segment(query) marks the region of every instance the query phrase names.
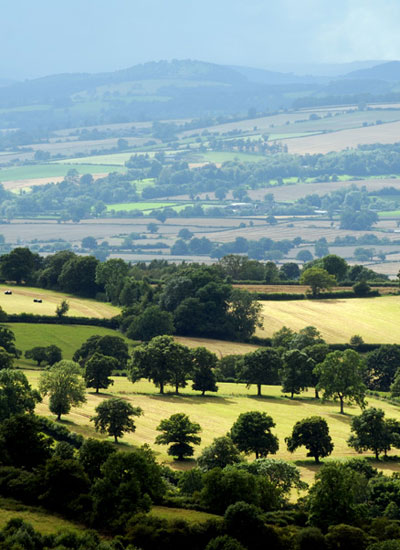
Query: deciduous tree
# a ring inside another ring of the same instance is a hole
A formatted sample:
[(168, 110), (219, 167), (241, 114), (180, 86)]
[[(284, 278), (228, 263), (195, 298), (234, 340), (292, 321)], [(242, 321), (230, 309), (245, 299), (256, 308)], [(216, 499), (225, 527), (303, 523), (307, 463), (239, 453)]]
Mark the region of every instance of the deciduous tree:
[(156, 429), (163, 433), (157, 436), (155, 440), (156, 444), (167, 445), (172, 443), (168, 450), (168, 454), (177, 458), (177, 460), (182, 460), (186, 457), (192, 456), (194, 451), (192, 445), (199, 445), (202, 439), (197, 434), (202, 430), (198, 423), (191, 422), (188, 416), (183, 413), (177, 413), (170, 416), (170, 418), (162, 420)]
[(314, 416), (299, 421), (294, 425), (291, 436), (285, 439), (289, 452), (293, 453), (298, 447), (305, 446), (308, 451), (307, 456), (310, 456), (314, 458), (316, 463), (319, 463), (319, 459), (328, 456), (332, 451), (334, 446), (331, 438), (329, 434), (329, 429), (326, 421), (320, 417)]
[(240, 414), (230, 431), (230, 436), (233, 442), (235, 443), (239, 450), (247, 454), (255, 453), (256, 458), (265, 457), (269, 454), (275, 454), (279, 448), (278, 437), (271, 433), (271, 428), (275, 427), (275, 424), (270, 416), (265, 413), (257, 411), (251, 411)]
[(110, 378), (112, 371), (118, 369), (118, 361), (113, 357), (103, 355), (96, 352), (85, 362), (85, 370), (84, 377), (87, 388), (95, 388), (97, 394), (100, 388), (105, 389), (115, 382)]
[(134, 407), (129, 403), (119, 398), (111, 398), (104, 401), (97, 406), (95, 410), (97, 414), (91, 418), (95, 425), (95, 429), (101, 433), (108, 433), (108, 435), (113, 436), (115, 443), (118, 443), (118, 438), (123, 436), (123, 432), (134, 432), (136, 427), (132, 417), (142, 415), (144, 411), (139, 407)]

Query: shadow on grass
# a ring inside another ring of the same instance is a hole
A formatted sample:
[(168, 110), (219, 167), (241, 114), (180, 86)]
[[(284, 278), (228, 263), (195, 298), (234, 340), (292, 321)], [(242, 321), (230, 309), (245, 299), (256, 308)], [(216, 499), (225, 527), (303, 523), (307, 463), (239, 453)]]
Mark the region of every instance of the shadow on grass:
[(329, 417), (344, 423), (349, 424), (351, 423), (354, 417), (354, 416), (347, 413), (341, 414), (338, 410), (337, 412), (325, 413), (325, 415)]
[(187, 404), (202, 404), (206, 405), (211, 403), (214, 404), (222, 404), (226, 405), (233, 404), (234, 401), (225, 397), (220, 396), (216, 396), (206, 395), (204, 396), (198, 395), (181, 394), (169, 393), (161, 394), (144, 394), (151, 399), (172, 403)]

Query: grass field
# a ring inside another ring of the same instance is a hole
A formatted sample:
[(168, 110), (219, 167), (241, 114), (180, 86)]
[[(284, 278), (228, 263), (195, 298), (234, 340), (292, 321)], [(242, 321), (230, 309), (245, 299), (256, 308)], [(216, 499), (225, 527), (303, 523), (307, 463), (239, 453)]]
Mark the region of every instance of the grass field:
[[(64, 293), (38, 288), (19, 286), (12, 286), (0, 285), (0, 305), (6, 313), (12, 314), (27, 313), (32, 313), (46, 315), (55, 315), (56, 306), (60, 304), (62, 300), (66, 299), (70, 306), (67, 316), (78, 317), (112, 318), (120, 313), (120, 309), (109, 304), (89, 299), (81, 298)], [(5, 295), (4, 290), (12, 290), (12, 295)], [(33, 299), (43, 299), (42, 303), (34, 303)]]
[(17, 517), (32, 525), (35, 529), (44, 535), (56, 533), (61, 530), (75, 531), (76, 532), (86, 528), (63, 518), (37, 507), (25, 505), (10, 499), (6, 499), (0, 498), (0, 528), (3, 528), (10, 519)]
[[(62, 325), (42, 324), (20, 323), (7, 323), (6, 325), (14, 332), (16, 339), (16, 346), (23, 352), (36, 346), (40, 346), (57, 345), (62, 351), (64, 359), (71, 359), (75, 351), (90, 337), (94, 335), (98, 335), (102, 336), (109, 335), (116, 335), (122, 337), (129, 345), (133, 345), (133, 341), (126, 338), (120, 333), (113, 330), (101, 327), (78, 325)], [(28, 367), (36, 366), (36, 362), (26, 359), (23, 356), (16, 360), (16, 364), (23, 367), (30, 366)]]
[(133, 202), (129, 203), (123, 203), (111, 204), (107, 205), (107, 210), (110, 211), (112, 210), (117, 211), (128, 211), (137, 210), (144, 211), (177, 206), (177, 203), (169, 202)]
[(366, 343), (400, 343), (400, 326), (399, 322), (400, 304), (400, 296), (383, 296), (375, 298), (322, 300), (282, 301), (262, 301), (262, 314), (264, 322), (264, 328), (256, 332), (260, 336), (270, 336), (282, 327), (287, 326), (297, 331), (309, 325), (315, 326), (321, 333), (328, 343), (335, 343), (348, 342), (351, 336), (355, 334), (361, 335)]
[(67, 174), (69, 170), (73, 169), (77, 170), (80, 174), (85, 174), (89, 173), (93, 174), (115, 172), (115, 171), (122, 172), (127, 171), (122, 167), (111, 165), (81, 164), (53, 164), (31, 165), (0, 169), (0, 182), (11, 181), (16, 181), (32, 179), (38, 179), (52, 177), (63, 177)]
[(202, 338), (182, 337), (176, 336), (175, 340), (191, 348), (201, 347), (205, 347), (218, 356), (219, 358), (227, 355), (248, 353), (258, 348), (258, 346), (244, 343)]
[[(192, 459), (178, 465), (169, 457), (165, 446), (155, 445), (156, 429), (161, 419), (166, 418), (175, 413), (182, 412), (188, 414), (191, 420), (199, 423), (202, 427), (201, 444), (195, 451), (195, 456), (216, 437), (225, 435), (230, 429), (240, 413), (248, 411), (261, 411), (271, 415), (277, 425), (273, 432), (279, 436), (280, 446), (276, 458), (294, 461), (299, 466), (306, 481), (310, 481), (314, 475), (316, 468), (312, 459), (307, 459), (305, 448), (300, 448), (292, 455), (287, 450), (283, 439), (291, 434), (294, 423), (304, 418), (316, 415), (323, 416), (327, 421), (335, 447), (331, 458), (342, 458), (358, 456), (346, 443), (349, 436), (352, 417), (361, 413), (358, 407), (345, 405), (345, 415), (339, 415), (339, 403), (314, 400), (312, 389), (292, 400), (282, 395), (280, 386), (263, 386), (263, 397), (256, 397), (256, 387), (248, 388), (243, 384), (218, 383), (219, 390), (217, 394), (202, 396), (190, 389), (190, 384), (177, 396), (172, 393), (167, 393), (162, 396), (152, 384), (146, 381), (141, 381), (133, 384), (123, 377), (114, 377), (114, 385), (104, 392), (97, 395), (93, 392), (87, 392), (87, 401), (81, 408), (74, 408), (70, 414), (64, 417), (65, 426), (87, 437), (99, 437), (89, 420), (93, 416), (95, 407), (104, 399), (111, 396), (118, 396), (143, 409), (144, 414), (135, 421), (137, 428), (134, 434), (126, 434), (119, 445), (120, 449), (127, 449), (129, 444), (138, 445), (149, 444), (156, 453), (159, 462), (170, 464), (178, 468), (190, 468), (195, 464)], [(400, 419), (399, 408), (389, 403), (368, 397), (368, 405), (382, 408), (388, 417)], [(48, 400), (46, 397), (43, 402), (36, 407), (36, 412), (54, 418), (48, 410)], [(26, 374), (33, 386), (37, 385), (40, 372), (29, 370)], [(392, 462), (382, 465), (390, 470), (400, 471), (400, 463)], [(172, 392), (172, 388), (167, 387), (166, 391)]]
[(192, 524), (195, 523), (201, 523), (213, 519), (221, 519), (221, 516), (211, 514), (204, 512), (179, 508), (173, 508), (161, 506), (153, 506), (149, 514), (160, 519), (173, 520), (182, 520)]
[[(87, 164), (94, 165), (96, 164), (103, 165), (124, 166), (126, 161), (128, 161), (133, 154), (134, 153), (129, 152), (127, 153), (120, 153), (88, 156), (79, 158), (79, 157), (67, 160), (69, 163), (78, 164)], [(65, 160), (56, 161), (57, 164), (64, 164), (67, 162)]]

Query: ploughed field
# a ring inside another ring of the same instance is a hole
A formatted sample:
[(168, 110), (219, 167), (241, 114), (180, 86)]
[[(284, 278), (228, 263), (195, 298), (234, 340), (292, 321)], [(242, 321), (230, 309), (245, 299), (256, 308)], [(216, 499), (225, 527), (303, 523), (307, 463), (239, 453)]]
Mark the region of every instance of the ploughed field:
[[(6, 313), (10, 314), (29, 313), (44, 315), (55, 315), (56, 308), (64, 299), (68, 301), (70, 308), (66, 315), (73, 317), (112, 318), (120, 313), (120, 309), (109, 304), (85, 298), (79, 298), (75, 296), (64, 293), (39, 288), (8, 285), (0, 285), (0, 305)], [(12, 291), (11, 295), (3, 294), (8, 290)], [(41, 304), (33, 301), (41, 298)]]
[(291, 328), (296, 331), (311, 325), (317, 328), (328, 343), (341, 343), (348, 342), (351, 336), (360, 334), (366, 343), (385, 343), (396, 344), (400, 343), (400, 296), (383, 296), (374, 298), (314, 300), (284, 301), (261, 301), (263, 322), (263, 328), (256, 331), (257, 336), (269, 337), (284, 326)]

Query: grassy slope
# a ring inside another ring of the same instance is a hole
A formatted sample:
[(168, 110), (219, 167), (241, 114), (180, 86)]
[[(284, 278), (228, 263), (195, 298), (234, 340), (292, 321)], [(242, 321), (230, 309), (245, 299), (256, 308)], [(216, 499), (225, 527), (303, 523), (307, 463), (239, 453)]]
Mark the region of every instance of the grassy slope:
[(400, 339), (399, 311), (400, 303), (400, 296), (384, 296), (376, 298), (344, 299), (311, 301), (312, 300), (294, 301), (261, 301), (264, 321), (264, 328), (256, 333), (261, 336), (270, 336), (283, 326), (287, 326), (297, 331), (309, 325), (313, 325), (319, 330), (328, 343), (348, 342), (351, 336), (355, 334), (361, 335), (366, 343), (398, 343)]
[[(351, 406), (345, 406), (345, 415), (339, 415), (339, 403), (318, 401), (314, 399), (312, 390), (292, 400), (282, 395), (280, 386), (263, 387), (263, 398), (256, 397), (256, 387), (248, 388), (243, 384), (231, 384), (219, 383), (219, 392), (214, 395), (201, 396), (187, 386), (179, 397), (169, 392), (162, 397), (151, 383), (143, 381), (133, 384), (123, 377), (115, 377), (113, 386), (103, 393), (97, 395), (92, 392), (87, 392), (87, 401), (81, 408), (74, 408), (70, 414), (64, 417), (69, 428), (88, 437), (98, 437), (89, 418), (93, 416), (95, 407), (105, 398), (112, 396), (120, 396), (143, 409), (144, 414), (135, 421), (137, 428), (134, 434), (126, 434), (119, 447), (127, 449), (127, 444), (140, 445), (147, 443), (155, 450), (160, 462), (173, 463), (164, 446), (154, 445), (160, 420), (178, 412), (183, 412), (189, 415), (191, 420), (200, 423), (202, 430), (202, 441), (200, 446), (195, 452), (195, 456), (216, 437), (224, 435), (228, 432), (240, 413), (253, 410), (261, 411), (271, 415), (277, 425), (273, 432), (279, 435), (280, 449), (276, 457), (294, 461), (301, 467), (305, 480), (313, 478), (315, 470), (313, 460), (306, 457), (306, 449), (300, 448), (292, 456), (286, 449), (284, 438), (289, 436), (295, 422), (309, 416), (320, 415), (327, 420), (335, 447), (332, 458), (358, 456), (353, 449), (349, 449), (346, 442), (350, 434), (350, 427), (352, 416), (360, 414), (360, 408)], [(368, 397), (368, 405), (383, 408), (387, 416), (400, 420), (399, 407)], [(37, 413), (50, 416), (47, 397), (37, 408)], [(26, 373), (32, 384), (36, 387), (40, 375), (39, 371), (27, 371)], [(400, 464), (391, 462), (386, 466), (391, 470), (400, 470)], [(192, 460), (176, 466), (186, 468), (194, 464)]]
[[(32, 287), (0, 285), (0, 305), (6, 312), (11, 314), (26, 313), (33, 313), (47, 315), (55, 315), (56, 306), (60, 304), (64, 298), (68, 301), (70, 308), (67, 315), (77, 317), (112, 318), (120, 313), (120, 309), (109, 304), (89, 299), (81, 298), (64, 293)], [(44, 301), (40, 304), (32, 302), (34, 298), (39, 298)], [(5, 295), (4, 291), (8, 289), (12, 290), (13, 295)]]
[[(52, 344), (56, 345), (62, 349), (64, 359), (71, 359), (75, 351), (90, 337), (94, 335), (118, 335), (125, 339), (128, 344), (134, 343), (126, 338), (120, 333), (107, 328), (91, 326), (71, 325), (34, 324), (22, 323), (8, 323), (7, 326), (14, 332), (16, 339), (16, 346), (23, 352), (36, 346), (46, 346)], [(24, 366), (35, 366), (36, 362), (21, 357), (16, 362), (17, 365)]]
[(44, 164), (42, 165), (30, 165), (11, 168), (5, 168), (0, 171), (0, 182), (18, 180), (23, 180), (27, 179), (65, 176), (70, 169), (75, 169), (81, 174), (85, 174), (90, 173), (94, 174), (99, 173), (107, 173), (117, 171), (126, 171), (124, 168), (113, 165), (69, 164)]

